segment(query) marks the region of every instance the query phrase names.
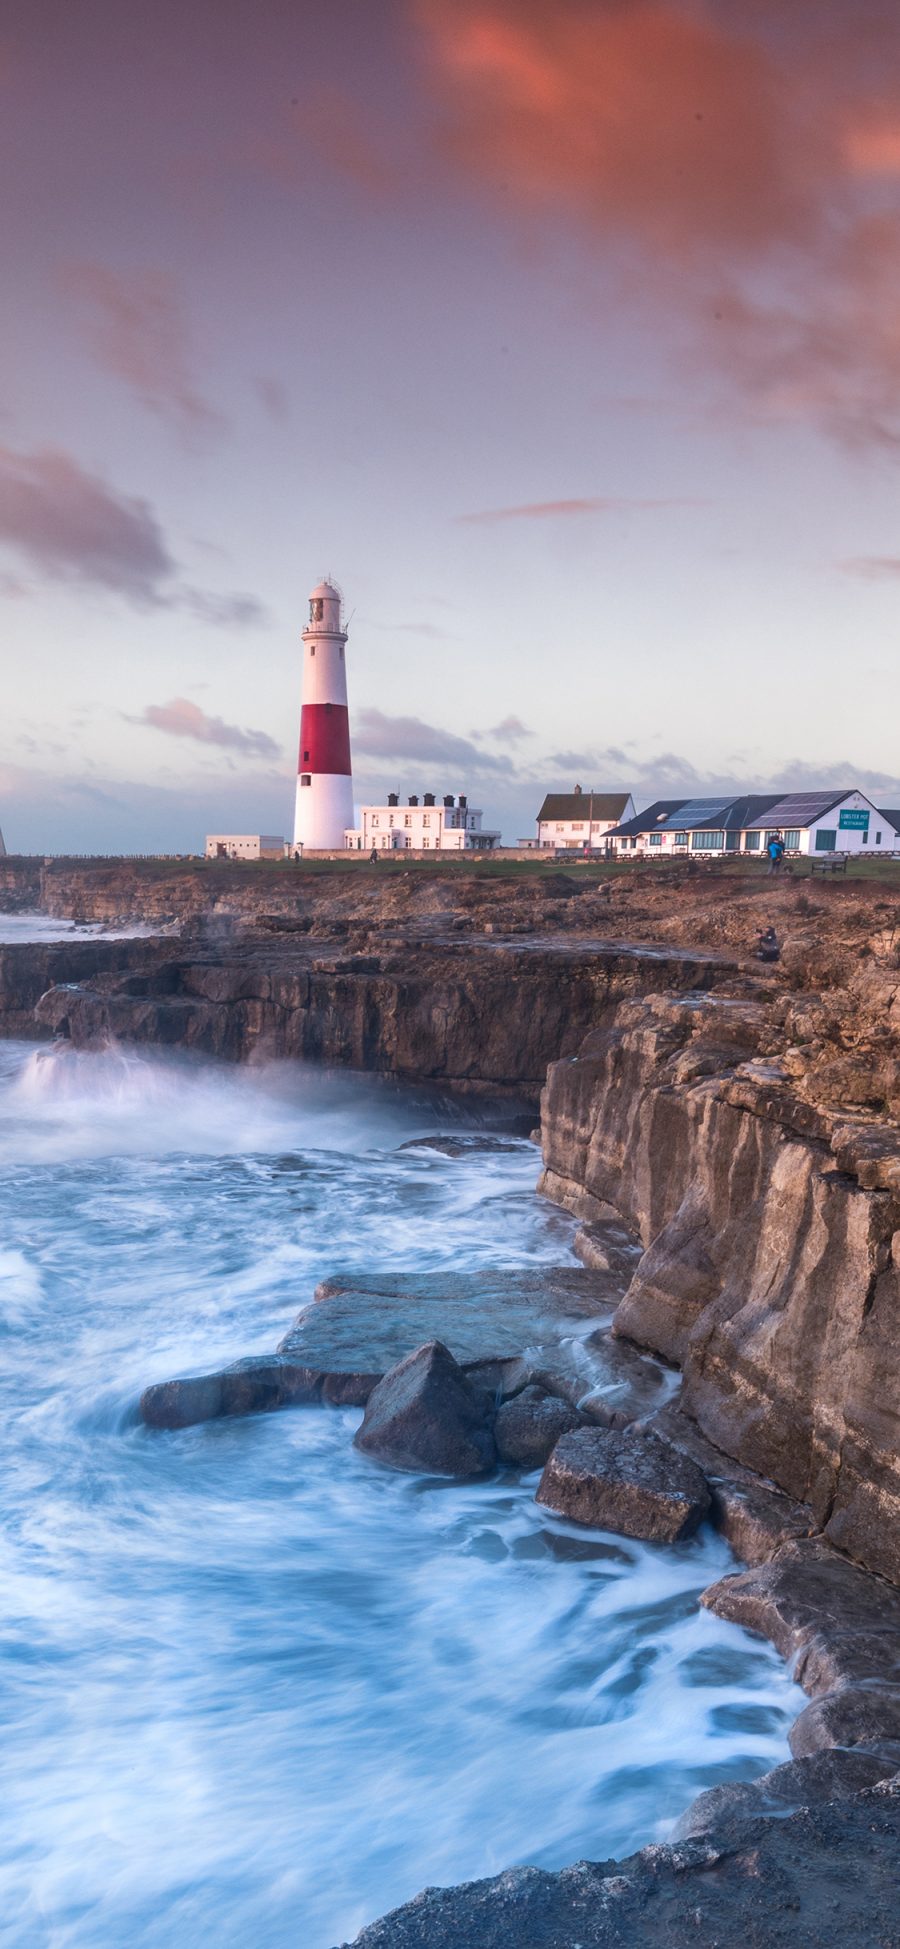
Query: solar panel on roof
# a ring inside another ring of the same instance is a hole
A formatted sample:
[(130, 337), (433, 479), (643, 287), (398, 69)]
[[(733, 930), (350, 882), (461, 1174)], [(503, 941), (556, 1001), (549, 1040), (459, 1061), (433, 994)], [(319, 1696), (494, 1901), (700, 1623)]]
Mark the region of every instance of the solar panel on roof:
[(681, 830), (703, 827), (722, 814), (733, 801), (729, 799), (721, 797), (716, 799), (699, 799), (685, 803), (678, 811), (667, 819), (666, 827)]
[(832, 791), (804, 792), (787, 795), (770, 807), (767, 813), (752, 822), (753, 827), (773, 827), (792, 824), (805, 824), (823, 815), (846, 795)]

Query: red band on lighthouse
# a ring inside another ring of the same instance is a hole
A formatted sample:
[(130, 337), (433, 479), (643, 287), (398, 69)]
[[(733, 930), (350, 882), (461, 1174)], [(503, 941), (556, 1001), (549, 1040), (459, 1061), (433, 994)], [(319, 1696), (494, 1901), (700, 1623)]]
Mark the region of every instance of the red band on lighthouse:
[(299, 770), (303, 772), (351, 775), (351, 759), (348, 709), (346, 705), (326, 703), (322, 704), (303, 704), (301, 712), (301, 725), (299, 755)]

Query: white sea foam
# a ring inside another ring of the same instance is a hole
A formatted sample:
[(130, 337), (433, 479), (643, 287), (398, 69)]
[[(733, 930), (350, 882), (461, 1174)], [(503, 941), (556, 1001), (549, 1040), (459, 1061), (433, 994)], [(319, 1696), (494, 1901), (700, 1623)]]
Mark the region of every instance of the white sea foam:
[(550, 1865), (623, 1851), (660, 1836), (695, 1792), (721, 1778), (753, 1774), (782, 1759), (797, 1694), (771, 1649), (697, 1608), (697, 1591), (729, 1566), (727, 1548), (710, 1534), (668, 1551), (576, 1530), (533, 1503), (534, 1482), (509, 1475), (462, 1486), (398, 1476), (367, 1463), (350, 1445), (359, 1413), (311, 1409), (153, 1436), (135, 1422), (134, 1401), (146, 1381), (269, 1347), (328, 1270), (530, 1264), (571, 1258), (572, 1222), (532, 1194), (537, 1154), (527, 1143), (451, 1156), (406, 1141), (445, 1128), (452, 1109), (431, 1097), (291, 1067), (240, 1071), (111, 1051), (91, 1055), (8, 1046), (0, 1051), (0, 1419), (5, 1434), (0, 1561), (5, 1593), (0, 1780), (5, 1810), (0, 1943), (64, 1949), (189, 1949), (204, 1940), (221, 1949), (327, 1949), (424, 1884), (480, 1876), (520, 1860)]
[(0, 945), (23, 943), (54, 944), (76, 940), (137, 938), (151, 936), (172, 930), (147, 924), (133, 923), (120, 927), (109, 927), (101, 923), (80, 923), (42, 913), (24, 914), (9, 914), (0, 912)]

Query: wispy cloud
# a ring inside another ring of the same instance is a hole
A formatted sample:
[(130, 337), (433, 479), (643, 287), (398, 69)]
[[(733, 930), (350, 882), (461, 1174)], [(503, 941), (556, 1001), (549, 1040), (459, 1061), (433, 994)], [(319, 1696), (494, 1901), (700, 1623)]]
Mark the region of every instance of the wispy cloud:
[(126, 721), (151, 728), (171, 736), (190, 739), (202, 744), (218, 746), (249, 756), (277, 759), (281, 756), (280, 747), (266, 733), (229, 724), (220, 718), (208, 715), (195, 703), (185, 697), (177, 697), (162, 705), (149, 704), (139, 716), (130, 716)]
[(484, 735), (499, 742), (515, 745), (525, 740), (533, 738), (534, 734), (516, 715), (509, 715), (496, 725), (487, 731)]
[(189, 329), (183, 300), (172, 274), (158, 269), (119, 271), (94, 261), (70, 264), (62, 274), (63, 289), (76, 303), (85, 339), (100, 365), (129, 388), (147, 409), (174, 423), (182, 434), (194, 435), (221, 431), (227, 422), (200, 390), (194, 374)]
[(840, 566), (844, 572), (869, 580), (900, 579), (900, 556), (861, 556), (847, 559), (841, 562)]
[(117, 494), (61, 450), (46, 448), (27, 455), (0, 446), (0, 542), (13, 547), (42, 572), (55, 578), (72, 578), (101, 587), (148, 606), (165, 601), (164, 591), (177, 569), (155, 515), (146, 500)]
[(180, 591), (180, 604), (199, 620), (223, 628), (245, 629), (269, 626), (270, 616), (264, 605), (255, 595), (244, 592), (220, 594), (184, 585)]
[(286, 425), (290, 418), (290, 397), (287, 386), (281, 379), (273, 375), (260, 375), (253, 382), (256, 395), (271, 420), (278, 425)]
[[(179, 580), (179, 567), (156, 513), (144, 498), (123, 494), (83, 468), (70, 454), (50, 447), (27, 453), (0, 446), (0, 543), (48, 578), (67, 581), (117, 596), (145, 609), (185, 609), (199, 620), (223, 628), (258, 627), (268, 619), (259, 599), (245, 592), (212, 592), (192, 587)], [(0, 594), (23, 596), (30, 591), (14, 574), (0, 582)]]
[(389, 716), (374, 708), (366, 708), (354, 714), (352, 725), (353, 750), (370, 757), (401, 760), (407, 763), (441, 764), (458, 771), (466, 770), (472, 773), (510, 774), (513, 769), (510, 758), (483, 752), (471, 741), (411, 716)]
[(612, 513), (680, 507), (696, 507), (706, 504), (691, 497), (634, 498), (619, 496), (593, 496), (525, 504), (465, 513), (455, 517), (462, 524), (485, 525), (524, 520), (542, 520), (602, 513)]

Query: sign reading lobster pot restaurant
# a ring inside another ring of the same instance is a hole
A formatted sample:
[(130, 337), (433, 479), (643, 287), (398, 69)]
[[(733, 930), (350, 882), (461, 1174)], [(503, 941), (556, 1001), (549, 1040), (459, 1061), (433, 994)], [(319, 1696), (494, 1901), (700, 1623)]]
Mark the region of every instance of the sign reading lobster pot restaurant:
[(839, 817), (839, 829), (845, 830), (852, 829), (867, 829), (870, 818), (868, 809), (845, 809), (840, 810)]

